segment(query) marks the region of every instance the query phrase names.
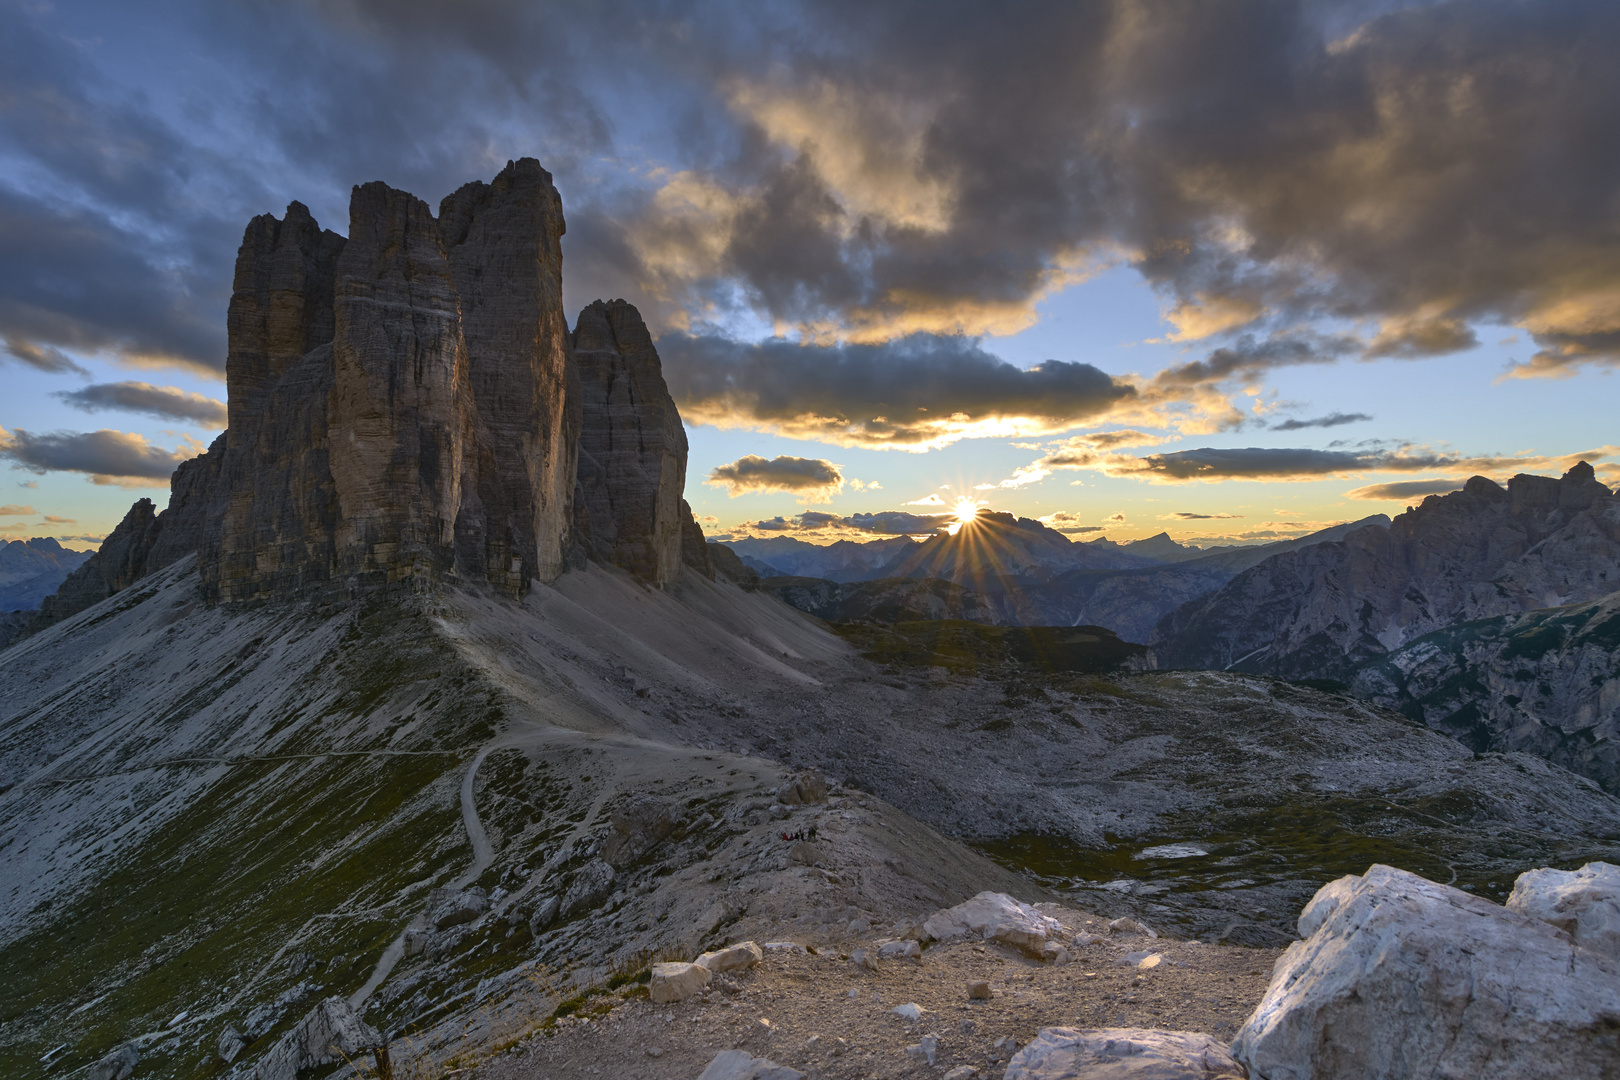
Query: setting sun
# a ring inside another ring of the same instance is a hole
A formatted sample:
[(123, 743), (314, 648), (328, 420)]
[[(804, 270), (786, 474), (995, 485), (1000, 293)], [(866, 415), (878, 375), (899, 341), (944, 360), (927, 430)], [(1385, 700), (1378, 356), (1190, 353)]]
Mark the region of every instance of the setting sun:
[(947, 530), (949, 534), (954, 536), (965, 525), (973, 521), (979, 512), (980, 506), (977, 501), (961, 497), (954, 505), (952, 510), (956, 519), (948, 525)]

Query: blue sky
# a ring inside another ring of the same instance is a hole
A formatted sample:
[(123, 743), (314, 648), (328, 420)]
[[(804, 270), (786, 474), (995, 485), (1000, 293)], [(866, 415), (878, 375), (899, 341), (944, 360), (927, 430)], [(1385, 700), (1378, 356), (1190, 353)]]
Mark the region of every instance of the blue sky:
[(741, 535), (759, 521), (813, 542), (873, 535), (842, 518), (964, 498), (1049, 521), (1079, 539), (1170, 534), (1199, 544), (1265, 539), (1402, 507), (1472, 474), (1557, 473), (1583, 454), (1612, 486), (1620, 477), (1614, 371), (1620, 359), (1619, 11), (1606, 3), (1258, 3), (1189, 8), (1128, 0), (1090, 5), (844, 4), (390, 2), (57, 4), (0, 0), (0, 478), (0, 533), (96, 544), (138, 496), (164, 503), (168, 466), (214, 438), (205, 399), (221, 400), (231, 265), (246, 220), (297, 199), (341, 233), (350, 185), (379, 178), (431, 201), (524, 155), (553, 171), (566, 210), (565, 305), (622, 295), (653, 327), (692, 440), (687, 495), (711, 534)]

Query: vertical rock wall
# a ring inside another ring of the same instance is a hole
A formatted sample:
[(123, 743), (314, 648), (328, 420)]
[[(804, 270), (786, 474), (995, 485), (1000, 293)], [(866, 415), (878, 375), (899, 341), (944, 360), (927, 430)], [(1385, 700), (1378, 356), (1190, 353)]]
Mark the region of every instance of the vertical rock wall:
[(430, 580), (454, 568), (454, 535), (463, 482), (463, 461), (473, 439), (471, 394), (459, 302), (435, 218), (425, 202), (378, 182), (356, 188), (352, 201), (349, 241), (338, 261), (332, 358), (333, 382), (327, 405), (331, 473), (337, 497), (335, 545), (336, 573), (362, 591), (406, 580)]
[(579, 372), (584, 421), (579, 440), (579, 493), (584, 502), (593, 553), (660, 587), (670, 585), (680, 574), (684, 525), (692, 518), (682, 502), (688, 446), (682, 423), (664, 380), (658, 355), (638, 310), (623, 300), (593, 302), (579, 314), (573, 338), (573, 356)]
[(569, 335), (561, 298), (561, 240), (564, 224), (559, 197), (537, 162), (526, 158), (509, 167), (490, 184), (471, 182), (441, 202), (439, 226), (460, 303), (462, 330), (469, 357), (469, 379), (479, 433), (474, 481), (464, 489), (458, 524), (458, 557), (465, 570), (518, 590), (532, 578), (551, 580), (562, 572), (568, 539), (580, 420), (579, 378), (569, 362)]
[(36, 629), (86, 608), (143, 575), (197, 551), (203, 594), (210, 602), (249, 603), (299, 596), (340, 597), (452, 580), (489, 584), (511, 596), (561, 573), (575, 544), (661, 588), (679, 576), (683, 555), (701, 573), (713, 575), (701, 534), (682, 500), (688, 443), (647, 329), (634, 307), (620, 300), (588, 306), (571, 335), (561, 305), (563, 213), (549, 174), (530, 158), (509, 164), (491, 183), (468, 183), (442, 201), (437, 218), (422, 200), (378, 182), (354, 188), (347, 239), (320, 227), (296, 201), (281, 220), (265, 214), (249, 223), (238, 256), (228, 320), (228, 428), (205, 454), (177, 469), (164, 514), (144, 500), (36, 620)]

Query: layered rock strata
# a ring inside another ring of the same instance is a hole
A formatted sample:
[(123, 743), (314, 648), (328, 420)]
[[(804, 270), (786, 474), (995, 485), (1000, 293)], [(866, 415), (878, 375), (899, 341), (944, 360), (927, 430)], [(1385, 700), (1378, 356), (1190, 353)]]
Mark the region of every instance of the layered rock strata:
[(1611, 793), (1620, 795), (1620, 598), (1618, 591), (1594, 601), (1463, 623), (1424, 636), (1354, 671), (1347, 681), (1354, 695), (1399, 711), (1453, 737), (1475, 751), (1527, 751), (1598, 782)]
[(581, 554), (618, 565), (650, 584), (666, 588), (687, 564), (711, 580), (716, 572), (700, 529), (683, 499), (687, 441), (648, 329), (635, 308), (621, 299), (587, 306), (571, 334), (561, 308), (561, 205), (549, 175), (531, 158), (510, 163), (491, 183), (468, 183), (441, 202), (437, 216), (416, 197), (376, 182), (353, 189), (348, 238), (322, 229), (296, 201), (281, 220), (265, 214), (250, 222), (238, 255), (228, 326), (229, 427), (205, 454), (181, 466), (172, 479), (169, 509), (159, 516), (146, 500), (38, 618), (41, 627), (98, 602), (142, 575), (196, 552), (206, 600), (245, 604), (298, 596), (340, 597), (447, 581), (482, 582), (515, 596), (533, 579), (552, 580)]
[(1620, 503), (1584, 461), (1559, 479), (1520, 474), (1504, 488), (1485, 477), (1473, 477), (1460, 492), (1430, 497), (1383, 528), (1373, 526), (1348, 533), (1342, 541), (1278, 554), (1163, 619), (1152, 643), (1162, 666), (1236, 669), (1295, 677), (1344, 679), (1355, 666), (1382, 656), (1423, 635), (1457, 623), (1590, 600), (1614, 591), (1620, 579)]
[[(677, 578), (682, 564), (684, 534), (698, 529), (683, 498), (688, 447), (684, 429), (661, 372), (661, 365), (649, 331), (636, 309), (623, 300), (597, 301), (580, 312), (573, 337), (573, 356), (579, 372), (585, 422), (579, 437), (578, 491), (589, 531), (588, 543), (592, 553), (662, 587)], [(706, 549), (690, 542), (694, 561), (702, 568)]]

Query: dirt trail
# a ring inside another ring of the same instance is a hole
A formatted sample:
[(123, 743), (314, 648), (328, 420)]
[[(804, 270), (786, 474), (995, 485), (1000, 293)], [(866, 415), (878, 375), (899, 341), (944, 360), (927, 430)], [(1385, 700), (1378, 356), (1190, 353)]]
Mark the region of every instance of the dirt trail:
[[(816, 954), (774, 950), (752, 971), (720, 977), (704, 996), (673, 1005), (652, 1004), (638, 987), (588, 1000), (579, 1012), (458, 1075), (466, 1080), (560, 1080), (592, 1075), (627, 1080), (685, 1080), (698, 1076), (717, 1052), (736, 1047), (805, 1072), (811, 1080), (851, 1080), (875, 1076), (937, 1076), (962, 1064), (978, 1069), (980, 1078), (999, 1076), (1006, 1060), (1044, 1026), (1141, 1027), (1204, 1031), (1229, 1040), (1262, 997), (1279, 951), (1173, 942), (1134, 935), (1113, 935), (1075, 950), (1075, 960), (1061, 967), (1040, 963), (987, 942), (960, 942), (928, 948), (920, 960), (882, 959), (875, 973), (858, 969), (847, 957), (855, 947), (873, 948), (879, 939), (851, 940)], [(938, 1039), (934, 1065), (906, 1047), (919, 1047), (925, 1034)], [(967, 983), (986, 980), (993, 990), (990, 1000), (968, 1000)], [(922, 1007), (915, 1023), (891, 1012), (908, 1001)], [(1065, 909), (1064, 922), (1088, 930), (1086, 914)], [(1130, 959), (1144, 953), (1160, 960), (1143, 970)], [(1094, 917), (1088, 929), (1104, 929)]]

